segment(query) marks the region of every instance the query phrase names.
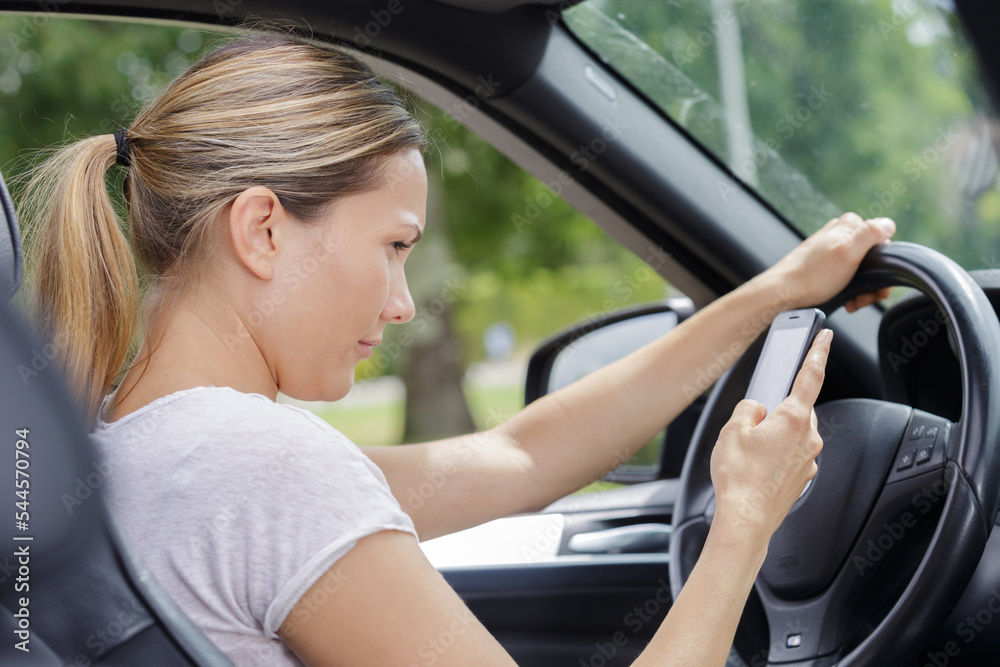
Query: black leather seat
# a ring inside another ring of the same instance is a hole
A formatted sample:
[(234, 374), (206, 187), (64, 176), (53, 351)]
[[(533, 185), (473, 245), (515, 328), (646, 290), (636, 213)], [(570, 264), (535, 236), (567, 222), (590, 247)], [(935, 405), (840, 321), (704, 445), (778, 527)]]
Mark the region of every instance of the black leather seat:
[(0, 293), (6, 296), (0, 302), (0, 601), (0, 665), (160, 666), (187, 665), (232, 665), (173, 604), (135, 554), (103, 505), (102, 490), (107, 481), (62, 379), (51, 363), (55, 348), (36, 340), (7, 302), (20, 284), (22, 261), (18, 230), (8, 191), (0, 175), (0, 195), (3, 218), (0, 225)]

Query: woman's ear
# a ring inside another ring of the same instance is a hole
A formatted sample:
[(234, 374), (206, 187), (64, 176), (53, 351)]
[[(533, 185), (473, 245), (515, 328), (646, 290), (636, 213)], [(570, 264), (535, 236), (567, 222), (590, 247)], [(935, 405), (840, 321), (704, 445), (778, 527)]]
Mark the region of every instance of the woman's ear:
[(288, 222), (288, 217), (276, 195), (270, 189), (260, 186), (254, 186), (242, 192), (228, 209), (228, 232), (234, 250), (242, 265), (257, 277), (263, 280), (271, 280), (274, 275), (274, 266), (280, 247), (279, 241), (282, 236), (279, 232)]

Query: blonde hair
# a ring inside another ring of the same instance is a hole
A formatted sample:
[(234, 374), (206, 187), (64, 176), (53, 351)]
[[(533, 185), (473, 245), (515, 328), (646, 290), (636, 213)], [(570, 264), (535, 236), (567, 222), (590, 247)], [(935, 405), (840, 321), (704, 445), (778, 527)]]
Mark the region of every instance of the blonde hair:
[(173, 81), (127, 128), (130, 164), (125, 182), (128, 229), (127, 236), (107, 190), (105, 173), (117, 158), (114, 135), (90, 137), (65, 146), (33, 170), (19, 197), (27, 232), (38, 323), (57, 348), (57, 358), (90, 424), (110, 387), (127, 362), (140, 319), (138, 263), (154, 284), (168, 279), (182, 285), (192, 274), (207, 242), (210, 225), (242, 191), (257, 184), (271, 189), (289, 212), (304, 223), (315, 222), (334, 200), (379, 187), (385, 158), (406, 148), (424, 148), (426, 137), (399, 97), (377, 79), (369, 67), (341, 51), (277, 34), (259, 34), (238, 39), (210, 53)]

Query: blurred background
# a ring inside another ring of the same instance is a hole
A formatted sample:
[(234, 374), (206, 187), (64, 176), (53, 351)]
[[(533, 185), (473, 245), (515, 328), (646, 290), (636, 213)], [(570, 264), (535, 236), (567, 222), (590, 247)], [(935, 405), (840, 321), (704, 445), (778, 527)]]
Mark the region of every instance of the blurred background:
[[(666, 3), (592, 0), (564, 13), (567, 26), (740, 177), (805, 234), (844, 210), (895, 217), (900, 228), (896, 238), (928, 244), (945, 252), (969, 269), (1000, 267), (1000, 191), (997, 187), (997, 128), (947, 1), (853, 0), (811, 3), (729, 0)], [(412, 98), (409, 102), (432, 140), (426, 158), (430, 183), (427, 236), (406, 264), (417, 313), (410, 325), (388, 328), (384, 343), (357, 369), (355, 389), (340, 403), (308, 406), (361, 445), (389, 445), (441, 437), (497, 425), (523, 405), (526, 358), (540, 342), (565, 327), (635, 304), (679, 295), (669, 284), (551, 191), (440, 110)], [(173, 77), (226, 36), (178, 26), (86, 21), (37, 12), (0, 19), (0, 167), (10, 182), (45, 147), (122, 127)], [(121, 169), (108, 173), (111, 192), (120, 190)]]
[[(539, 182), (438, 109), (408, 99), (432, 141), (426, 157), (430, 188), (427, 235), (407, 261), (407, 276), (418, 314), (404, 327), (387, 327), (384, 343), (357, 367), (355, 387), (347, 398), (334, 404), (305, 404), (361, 445), (386, 445), (437, 438), (494, 426), (523, 406), (526, 359), (540, 341), (573, 323), (636, 303), (661, 299), (671, 293), (666, 282)], [(206, 50), (228, 37), (185, 28), (54, 18), (41, 21), (27, 17), (0, 17), (0, 131), (0, 167), (9, 184), (34, 159), (38, 150), (91, 134), (110, 133), (129, 122), (141, 106)], [(108, 176), (111, 193), (120, 193), (122, 170), (112, 169)]]

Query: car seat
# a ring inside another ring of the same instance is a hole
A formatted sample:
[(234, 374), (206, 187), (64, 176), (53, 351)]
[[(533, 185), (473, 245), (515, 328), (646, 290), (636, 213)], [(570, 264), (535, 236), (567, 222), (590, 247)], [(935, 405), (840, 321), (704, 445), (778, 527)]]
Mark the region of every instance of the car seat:
[(7, 302), (18, 288), (22, 271), (22, 256), (18, 228), (10, 196), (0, 174), (1, 219), (0, 230), (0, 336), (0, 517), (0, 571), (0, 666), (117, 666), (232, 665), (226, 657), (184, 616), (153, 579), (109, 513), (101, 496), (107, 479), (60, 373), (51, 364), (57, 348), (36, 339)]

